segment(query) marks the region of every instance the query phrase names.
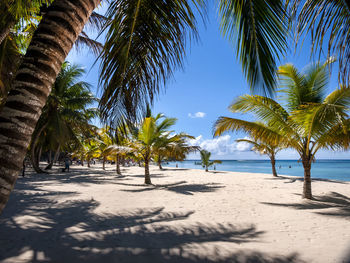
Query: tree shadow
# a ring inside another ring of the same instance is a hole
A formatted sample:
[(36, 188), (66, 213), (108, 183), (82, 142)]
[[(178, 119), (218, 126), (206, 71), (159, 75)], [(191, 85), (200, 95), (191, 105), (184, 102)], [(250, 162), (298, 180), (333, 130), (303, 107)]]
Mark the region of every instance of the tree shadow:
[(217, 183), (197, 184), (189, 184), (185, 181), (179, 181), (181, 182), (177, 182), (170, 184), (161, 184), (145, 186), (145, 184), (133, 184), (119, 183), (117, 184), (128, 186), (141, 186), (144, 188), (136, 189), (123, 189), (120, 191), (131, 192), (141, 192), (159, 190), (165, 190), (174, 192), (180, 194), (188, 195), (192, 195), (195, 193), (197, 193), (214, 192), (221, 188), (226, 187), (222, 185)]
[[(314, 200), (309, 200), (299, 203), (292, 203), (288, 204), (276, 203), (262, 202), (262, 204), (270, 205), (275, 206), (289, 207), (294, 208), (300, 210), (316, 210), (327, 209), (332, 211), (316, 211), (315, 213), (322, 215), (342, 217), (350, 217), (350, 198), (346, 196), (336, 192), (332, 192), (327, 195), (318, 196), (314, 196)], [(296, 194), (299, 195), (301, 194)]]
[[(22, 262), (73, 262), (150, 262), (154, 263), (167, 262), (203, 263), (208, 262), (302, 262), (297, 253), (282, 257), (263, 253), (256, 251), (240, 251), (232, 252), (223, 250), (222, 246), (213, 246), (214, 251), (209, 253), (206, 246), (212, 242), (225, 242), (237, 244), (252, 242), (257, 242), (264, 232), (258, 231), (254, 225), (237, 226), (227, 223), (222, 224), (212, 223), (185, 223), (181, 221), (192, 215), (195, 211), (173, 212), (166, 211), (164, 207), (136, 209), (119, 213), (98, 213), (94, 211), (100, 204), (94, 200), (71, 200), (79, 194), (71, 191), (50, 192), (43, 190), (37, 184), (22, 182), (14, 191), (0, 219), (0, 261), (17, 262), (20, 256)], [(67, 201), (60, 201), (61, 197), (71, 198)], [(197, 254), (198, 249), (206, 255)], [(176, 185), (167, 186), (176, 188)], [(175, 224), (170, 222), (180, 221)]]
[(185, 168), (164, 168), (164, 166), (162, 170), (165, 171), (186, 171), (191, 169)]
[(112, 184), (116, 182), (115, 179), (118, 179), (119, 176), (117, 175), (116, 171), (112, 170), (102, 170), (94, 167), (88, 168), (82, 168), (78, 166), (70, 169), (70, 172), (61, 172), (46, 174), (38, 174), (34, 172), (30, 172), (26, 174), (25, 178), (19, 177), (19, 181), (35, 182), (38, 183), (40, 182), (44, 184), (48, 182), (58, 181), (62, 183), (76, 183), (81, 185), (96, 184)]
[[(303, 182), (304, 180), (304, 178), (302, 177), (295, 177), (289, 176), (289, 177), (281, 175), (278, 175), (278, 177), (263, 178), (266, 180), (281, 180), (286, 181), (283, 183), (293, 183), (298, 181), (299, 182)], [(349, 184), (349, 182), (345, 182), (341, 181), (328, 179), (318, 178), (312, 178), (312, 181), (315, 182), (326, 182), (342, 184)]]

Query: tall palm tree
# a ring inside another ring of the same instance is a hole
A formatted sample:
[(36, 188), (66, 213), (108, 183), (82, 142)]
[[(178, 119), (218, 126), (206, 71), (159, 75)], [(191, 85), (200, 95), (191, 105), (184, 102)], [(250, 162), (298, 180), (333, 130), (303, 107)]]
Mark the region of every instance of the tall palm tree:
[(205, 171), (208, 172), (208, 168), (213, 165), (217, 163), (221, 163), (221, 161), (219, 160), (214, 160), (212, 161), (210, 160), (211, 152), (208, 151), (203, 149), (203, 150), (200, 151), (201, 160), (201, 164), (204, 168), (205, 166)]
[(304, 169), (304, 173), (303, 198), (312, 199), (311, 180), (311, 166), (315, 159), (316, 152), (321, 149), (348, 149), (350, 145), (350, 121), (348, 113), (350, 105), (350, 88), (342, 86), (325, 97), (325, 93), (329, 77), (327, 70), (327, 62), (323, 65), (316, 64), (309, 67), (305, 73), (300, 73), (293, 65), (289, 64), (280, 67), (279, 74), (281, 77), (282, 92), (286, 101), (286, 108), (271, 98), (255, 95), (254, 96), (246, 95), (239, 97), (230, 105), (229, 109), (233, 112), (248, 113), (252, 113), (265, 124), (226, 117), (220, 117), (217, 121), (215, 127), (215, 135), (218, 136), (225, 132), (241, 130), (251, 133), (253, 131), (255, 138), (261, 138), (266, 142), (292, 148), (296, 150), (300, 156)]
[(257, 140), (251, 139), (237, 139), (236, 142), (243, 142), (248, 143), (252, 145), (252, 150), (261, 154), (267, 155), (270, 159), (271, 164), (272, 168), (272, 173), (274, 177), (278, 177), (275, 165), (276, 165), (276, 155), (282, 148), (278, 146), (280, 145), (270, 143), (266, 143), (261, 139)]
[[(94, 9), (99, 5), (100, 0), (54, 0), (39, 24), (13, 82), (12, 89), (0, 115), (0, 156), (5, 156), (9, 158), (0, 158), (0, 212), (4, 208), (19, 173), (30, 139), (55, 79), (60, 71), (61, 66)], [(111, 49), (110, 56), (104, 63), (110, 66), (103, 67), (102, 74), (105, 83), (114, 83), (107, 80), (108, 76), (120, 77), (119, 73), (123, 73), (121, 78), (124, 85), (116, 85), (115, 91), (110, 92), (112, 98), (122, 98), (115, 101), (117, 106), (109, 105), (105, 98), (101, 101), (107, 104), (107, 111), (111, 110), (113, 116), (118, 116), (118, 112), (123, 113), (123, 108), (118, 108), (120, 101), (132, 114), (137, 106), (131, 107), (133, 101), (142, 101), (146, 94), (150, 97), (147, 101), (152, 99), (159, 85), (147, 85), (150, 92), (143, 85), (138, 89), (134, 88), (145, 83), (139, 78), (133, 79), (135, 68), (140, 68), (140, 64), (147, 64), (156, 66), (147, 68), (155, 75), (144, 73), (136, 76), (150, 76), (145, 81), (160, 83), (171, 71), (170, 66), (179, 65), (178, 57), (183, 58), (183, 34), (174, 34), (181, 39), (169, 42), (164, 49), (159, 45), (161, 36), (165, 38), (174, 37), (173, 30), (191, 28), (191, 17), (188, 17), (190, 5), (185, 0), (173, 1), (128, 1), (114, 0), (110, 10), (120, 11), (122, 15), (116, 14), (115, 24), (112, 20), (109, 25), (112, 30), (107, 36), (111, 41), (105, 43)], [(264, 42), (268, 45), (274, 45), (284, 39), (284, 35), (274, 34), (276, 26), (280, 27), (280, 16), (268, 7), (280, 2), (261, 1), (267, 6), (256, 10), (230, 8), (227, 17), (239, 17), (241, 22), (249, 17), (240, 15), (244, 13), (257, 14), (258, 18), (240, 26), (246, 28), (254, 24), (253, 30), (249, 31), (245, 35), (255, 35), (255, 44)], [(248, 76), (255, 76), (255, 68), (249, 65), (262, 65), (263, 52), (271, 53), (270, 49), (256, 49), (254, 45), (249, 48), (244, 48), (243, 54), (251, 58), (243, 62)], [(145, 22), (144, 31), (138, 31), (145, 40), (140, 42), (135, 30), (139, 21)], [(130, 53), (131, 47), (137, 48), (139, 56), (131, 58)], [(169, 27), (169, 31), (163, 31), (164, 27), (159, 25), (168, 25), (173, 21), (174, 28)], [(138, 17), (145, 17), (150, 13), (155, 14), (148, 20), (137, 20)], [(114, 63), (112, 57), (118, 57), (121, 62), (121, 67)], [(122, 39), (121, 47), (118, 51), (118, 45), (113, 45), (117, 39)], [(139, 12), (144, 5), (148, 6), (150, 12)], [(256, 30), (261, 27), (269, 30), (261, 30), (259, 34), (255, 34)], [(175, 58), (175, 65), (165, 57)], [(124, 39), (120, 36), (125, 33), (131, 37)], [(203, 1), (192, 0), (195, 6)], [(267, 67), (258, 67), (260, 74)], [(229, 25), (233, 25), (235, 19), (229, 20)], [(262, 15), (261, 11), (266, 9), (267, 15)], [(157, 53), (156, 48), (167, 52)], [(145, 43), (146, 49), (138, 50)], [(235, 27), (227, 27), (226, 33)], [(138, 47), (132, 44), (138, 43), (144, 43)], [(162, 63), (150, 63), (153, 59)], [(152, 37), (160, 32), (159, 38)], [(150, 54), (159, 54), (153, 58)], [(265, 78), (269, 75), (259, 74)], [(272, 86), (266, 85), (269, 91)], [(127, 20), (127, 24), (120, 24)], [(159, 2), (166, 3), (160, 6)], [(250, 44), (249, 40), (243, 43)], [(131, 29), (125, 31), (125, 27)], [(243, 49), (239, 46), (238, 51)]]

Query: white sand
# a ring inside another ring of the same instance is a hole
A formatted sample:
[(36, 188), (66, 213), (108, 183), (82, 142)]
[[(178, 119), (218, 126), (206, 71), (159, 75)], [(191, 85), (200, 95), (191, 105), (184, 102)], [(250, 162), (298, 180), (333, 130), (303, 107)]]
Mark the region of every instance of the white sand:
[(270, 175), (227, 172), (206, 172), (199, 170), (168, 169), (161, 171), (156, 167), (151, 167), (152, 181), (156, 186), (144, 186), (143, 181), (143, 169), (138, 167), (122, 168), (123, 177), (117, 177), (112, 166), (107, 166), (106, 173), (96, 166), (92, 168), (74, 166), (70, 174), (40, 175), (31, 175), (26, 178), (20, 178), (5, 210), (0, 218), (0, 262), (265, 262), (350, 262), (350, 184), (341, 182), (313, 181), (313, 195), (319, 201), (306, 201), (301, 199), (302, 181), (292, 177), (286, 177), (275, 179)]

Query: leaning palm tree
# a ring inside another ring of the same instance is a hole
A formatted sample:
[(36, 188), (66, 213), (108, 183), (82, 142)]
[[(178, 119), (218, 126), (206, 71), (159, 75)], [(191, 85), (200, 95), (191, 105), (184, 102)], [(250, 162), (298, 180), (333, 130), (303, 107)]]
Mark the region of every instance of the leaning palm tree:
[[(60, 70), (61, 66), (94, 9), (100, 4), (101, 0), (54, 0), (35, 32), (19, 70), (13, 82), (12, 90), (9, 95), (4, 107), (0, 114), (0, 155), (9, 157), (0, 159), (0, 213), (5, 206), (15, 183), (35, 126), (40, 116), (41, 111), (45, 104), (53, 83)], [(135, 65), (146, 64), (145, 60), (153, 60), (161, 63), (154, 64), (156, 70), (169, 72), (168, 70), (172, 63), (163, 59), (169, 56), (169, 52), (162, 52), (162, 46), (159, 46), (159, 39), (173, 37), (172, 27), (184, 29), (182, 25), (190, 29), (193, 19), (184, 14), (190, 14), (190, 6), (186, 0), (174, 1), (128, 1), (114, 0), (112, 7), (119, 14), (109, 24), (112, 29), (109, 38), (111, 43), (124, 33), (130, 36), (122, 42), (132, 43), (136, 32), (119, 30), (124, 28), (120, 22), (125, 20), (130, 29), (137, 25), (139, 14), (155, 13), (145, 23), (147, 31), (139, 31), (140, 36), (146, 38), (156, 35), (160, 36), (142, 43), (150, 49), (160, 49), (159, 53), (155, 52), (156, 57), (144, 56), (148, 54), (142, 53), (131, 64), (129, 58), (131, 44), (125, 44), (121, 48), (110, 53), (110, 57), (117, 57), (121, 59), (122, 67), (130, 66), (129, 70), (120, 70), (118, 66), (114, 61), (110, 63), (111, 67), (103, 73), (107, 76), (112, 76), (113, 71), (124, 72), (123, 79), (125, 86), (119, 85), (115, 91), (113, 97), (125, 98), (125, 105), (129, 105), (128, 110), (132, 111), (130, 103), (147, 94), (153, 95), (155, 92), (147, 92), (143, 89), (131, 89), (139, 84), (133, 82), (133, 69)], [(244, 13), (259, 14), (259, 19), (252, 23), (240, 24), (246, 28), (255, 26), (247, 35), (255, 35), (256, 43), (266, 40), (266, 45), (274, 45), (276, 38), (268, 35), (275, 27), (279, 27), (280, 19), (278, 12), (271, 12), (268, 6), (274, 6), (275, 1), (262, 1), (266, 8), (260, 8), (256, 11), (244, 9)], [(245, 64), (247, 75), (255, 76), (250, 62), (261, 61), (259, 49), (254, 45), (249, 47), (249, 41), (245, 41), (248, 46), (243, 53), (251, 58)], [(177, 62), (179, 57), (183, 57), (184, 43), (183, 33), (172, 44), (165, 47), (172, 53), (171, 58), (175, 57)], [(228, 18), (236, 15), (243, 21), (247, 18), (241, 15), (243, 9), (232, 9), (232, 13), (228, 14)], [(169, 31), (163, 30), (163, 34), (157, 35), (163, 28), (164, 22), (170, 26)], [(270, 30), (262, 30), (260, 34), (253, 34), (260, 25)], [(149, 6), (149, 12), (140, 12), (140, 6)], [(265, 16), (258, 12), (264, 10), (270, 14)], [(203, 1), (191, 0), (196, 6)], [(118, 104), (111, 110), (118, 112)], [(276, 34), (280, 39), (284, 39), (284, 35)], [(266, 69), (263, 67), (258, 67), (260, 72)], [(262, 51), (271, 53), (270, 48)], [(177, 8), (170, 8), (174, 2)], [(130, 6), (127, 12), (121, 12)], [(156, 4), (165, 2), (162, 6)], [(174, 22), (169, 25), (168, 20)], [(154, 13), (154, 9), (160, 12)]]
[(237, 139), (236, 142), (243, 142), (248, 143), (252, 145), (252, 150), (261, 154), (267, 155), (270, 159), (271, 164), (272, 168), (272, 173), (274, 177), (278, 177), (275, 165), (276, 165), (276, 154), (282, 149), (279, 145), (271, 143), (265, 142), (264, 143), (262, 139), (258, 140), (250, 139)]
[(201, 150), (200, 152), (201, 160), (201, 165), (204, 167), (206, 172), (208, 172), (208, 168), (213, 165), (217, 163), (221, 163), (221, 161), (219, 160), (214, 160), (212, 161), (210, 160), (211, 152), (205, 150)]
[(315, 159), (316, 153), (321, 149), (348, 149), (350, 145), (350, 121), (348, 113), (350, 105), (350, 88), (342, 86), (327, 96), (324, 95), (326, 90), (329, 77), (327, 62), (323, 65), (316, 64), (311, 66), (303, 73), (299, 72), (293, 65), (289, 64), (280, 67), (279, 72), (281, 79), (282, 91), (286, 104), (286, 108), (271, 98), (255, 95), (254, 96), (246, 95), (239, 97), (230, 105), (229, 109), (233, 112), (248, 113), (252, 113), (265, 124), (226, 117), (220, 117), (215, 124), (215, 136), (220, 136), (223, 132), (242, 130), (249, 133), (253, 133), (255, 138), (261, 138), (266, 142), (292, 148), (296, 150), (300, 156), (304, 169), (304, 173), (303, 198), (312, 199), (311, 180), (311, 166)]

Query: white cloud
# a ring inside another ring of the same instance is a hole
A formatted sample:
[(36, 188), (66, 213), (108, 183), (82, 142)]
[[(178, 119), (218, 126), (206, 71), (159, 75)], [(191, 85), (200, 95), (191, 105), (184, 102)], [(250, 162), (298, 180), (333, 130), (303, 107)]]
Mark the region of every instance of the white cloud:
[(191, 118), (204, 118), (206, 115), (206, 113), (202, 112), (197, 112), (193, 114), (191, 113), (190, 113), (187, 115)]
[(231, 137), (230, 135), (226, 135), (222, 136), (212, 139), (208, 139), (204, 140), (202, 135), (198, 135), (195, 139), (189, 140), (189, 144), (193, 146), (200, 146), (201, 148), (211, 152), (213, 154), (222, 156), (223, 155), (231, 154), (237, 152), (250, 151), (251, 147), (248, 143), (244, 142), (231, 142)]

